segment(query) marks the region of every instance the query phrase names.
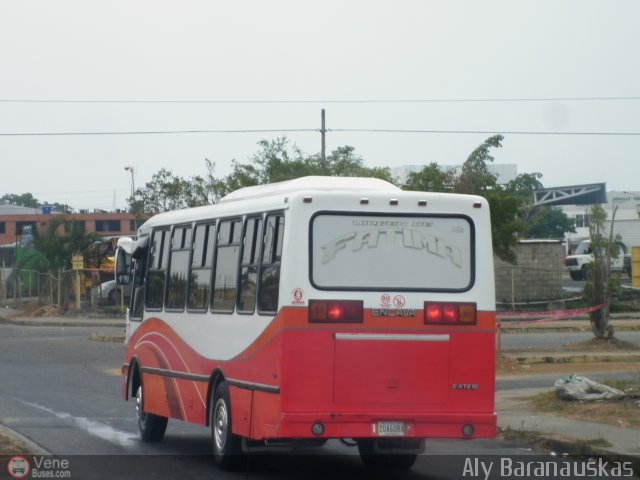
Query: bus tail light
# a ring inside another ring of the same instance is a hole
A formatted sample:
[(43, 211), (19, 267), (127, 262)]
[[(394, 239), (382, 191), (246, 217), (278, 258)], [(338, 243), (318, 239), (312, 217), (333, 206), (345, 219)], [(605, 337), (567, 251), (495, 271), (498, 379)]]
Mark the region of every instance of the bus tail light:
[(342, 300), (338, 301), (328, 300), (309, 300), (309, 322), (314, 323), (363, 323), (363, 302), (354, 300)]
[(424, 307), (424, 323), (432, 325), (474, 325), (476, 322), (476, 303), (439, 303), (425, 302)]

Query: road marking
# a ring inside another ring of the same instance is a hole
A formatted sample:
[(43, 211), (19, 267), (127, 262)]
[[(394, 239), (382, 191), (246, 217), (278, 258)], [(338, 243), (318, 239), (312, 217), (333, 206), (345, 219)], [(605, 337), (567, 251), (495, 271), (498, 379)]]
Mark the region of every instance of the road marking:
[(89, 419), (85, 417), (77, 417), (65, 412), (59, 412), (44, 406), (33, 403), (20, 400), (22, 403), (53, 415), (58, 418), (69, 421), (77, 428), (86, 432), (94, 436), (122, 446), (131, 446), (138, 443), (131, 433), (116, 429), (102, 422)]

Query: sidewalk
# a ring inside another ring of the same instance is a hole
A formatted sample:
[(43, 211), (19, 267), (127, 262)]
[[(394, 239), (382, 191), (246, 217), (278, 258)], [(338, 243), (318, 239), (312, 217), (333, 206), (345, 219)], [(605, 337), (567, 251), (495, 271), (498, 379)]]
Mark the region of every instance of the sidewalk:
[[(553, 391), (553, 380), (547, 388), (525, 388), (497, 391), (495, 396), (499, 430), (503, 431), (528, 432), (558, 454), (598, 455), (608, 458), (627, 455), (633, 463), (636, 473), (640, 473), (640, 428), (625, 428), (593, 422), (587, 418), (579, 420), (556, 415), (538, 413), (532, 410), (527, 399), (541, 392)], [(640, 349), (630, 349), (603, 351), (590, 350), (576, 351), (570, 349), (558, 350), (542, 349), (503, 350), (501, 356), (517, 365), (533, 367), (553, 364), (557, 378), (591, 368), (596, 364), (609, 370), (611, 378), (623, 370), (627, 373), (636, 374), (640, 382)], [(591, 332), (591, 325), (587, 317), (574, 319), (537, 323), (521, 322), (517, 325), (503, 322), (501, 332), (513, 334), (546, 333), (553, 335), (561, 335), (566, 332)], [(616, 332), (640, 331), (640, 314), (636, 313), (612, 314), (611, 319)], [(534, 374), (523, 373), (520, 378), (533, 378)], [(637, 409), (640, 416), (640, 400)]]
[[(620, 456), (628, 456), (633, 463), (636, 473), (640, 472), (640, 429), (623, 428), (582, 420), (577, 420), (559, 416), (541, 414), (533, 411), (528, 407), (527, 398), (543, 391), (548, 391), (554, 388), (535, 388), (501, 391), (496, 392), (496, 409), (498, 416), (498, 425), (501, 431), (508, 429), (515, 431), (531, 432), (558, 454), (563, 453), (600, 456), (607, 458), (612, 458)], [(590, 440), (596, 445), (600, 444), (604, 440), (608, 446), (590, 446)]]
[(76, 316), (71, 315), (47, 316), (23, 316), (21, 311), (10, 308), (2, 308), (0, 311), (0, 323), (5, 323), (17, 325), (40, 326), (48, 326), (53, 327), (57, 326), (96, 327), (125, 327), (125, 318), (119, 318), (96, 316), (89, 316), (80, 314)]

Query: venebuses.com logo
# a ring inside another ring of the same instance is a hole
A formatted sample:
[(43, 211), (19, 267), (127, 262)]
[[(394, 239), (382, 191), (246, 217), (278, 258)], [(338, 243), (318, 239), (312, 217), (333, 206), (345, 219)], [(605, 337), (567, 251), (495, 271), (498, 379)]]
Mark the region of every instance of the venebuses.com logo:
[(49, 456), (35, 456), (28, 458), (24, 456), (16, 455), (8, 459), (6, 470), (10, 477), (15, 479), (34, 478), (62, 478), (67, 479), (72, 477), (70, 469), (70, 463), (68, 459), (53, 458)]
[(7, 466), (7, 471), (9, 475), (13, 478), (18, 479), (22, 479), (27, 477), (31, 470), (31, 467), (28, 459), (22, 456), (14, 456), (9, 459)]

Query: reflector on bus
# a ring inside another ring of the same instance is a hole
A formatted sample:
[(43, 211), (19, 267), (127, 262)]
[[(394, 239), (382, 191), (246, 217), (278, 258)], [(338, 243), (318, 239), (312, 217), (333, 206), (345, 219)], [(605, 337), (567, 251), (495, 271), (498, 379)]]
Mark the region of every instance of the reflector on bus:
[(425, 324), (438, 325), (474, 325), (476, 322), (476, 303), (441, 303), (425, 302), (424, 307), (424, 320)]
[(309, 323), (363, 323), (363, 302), (358, 300), (309, 300)]

